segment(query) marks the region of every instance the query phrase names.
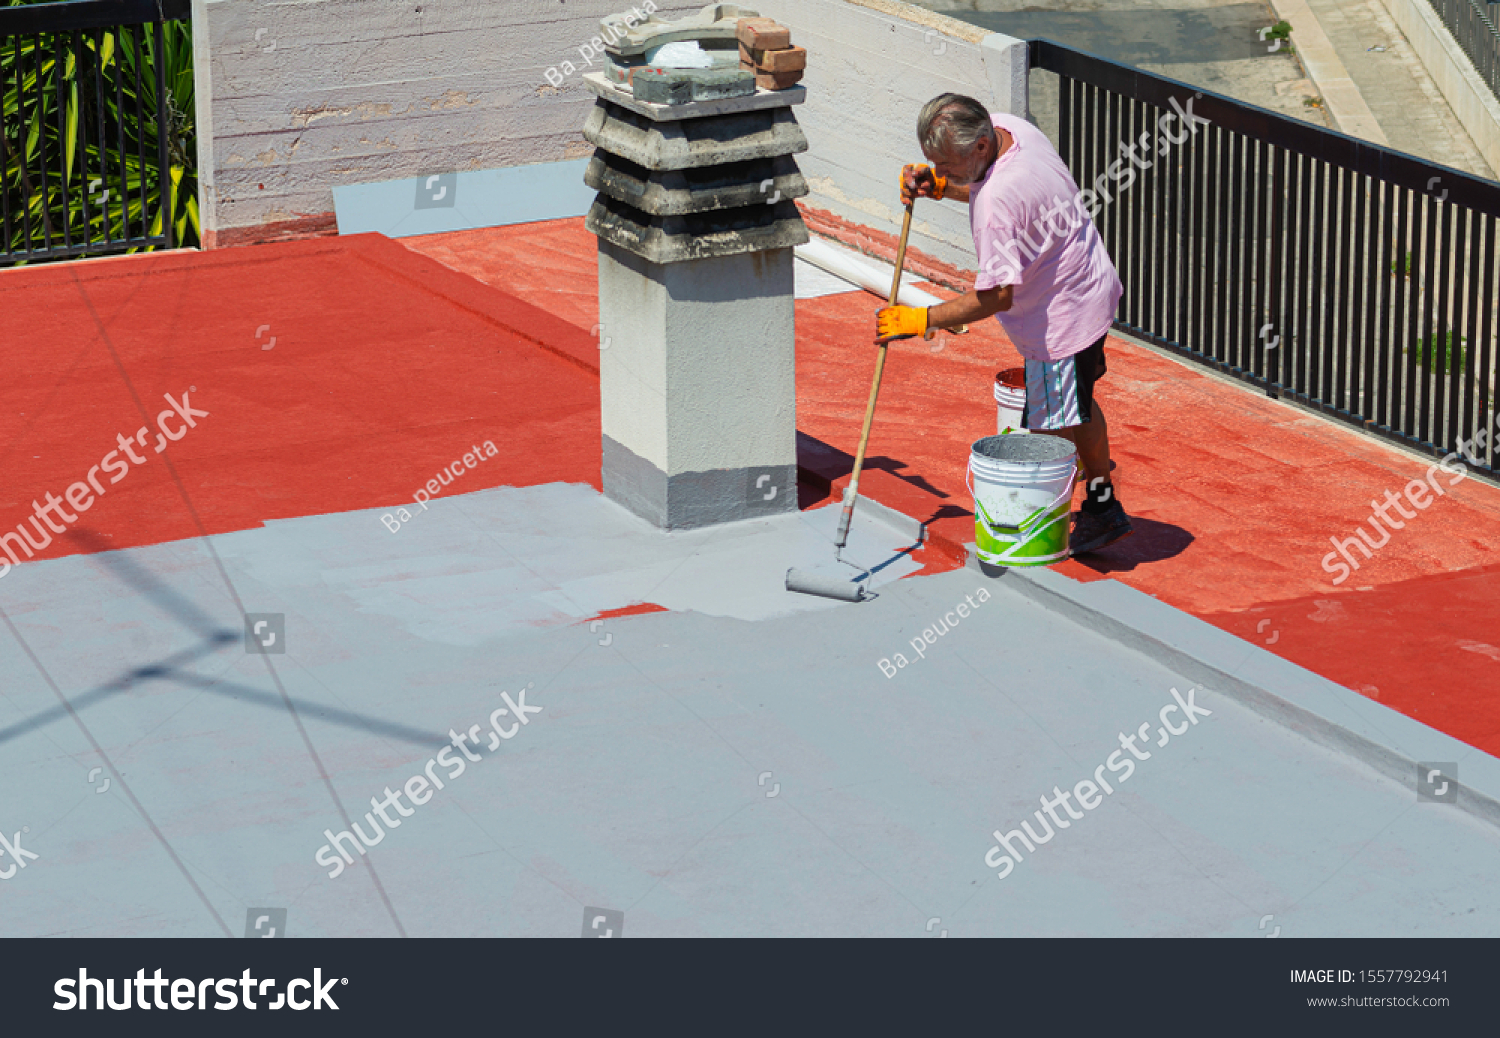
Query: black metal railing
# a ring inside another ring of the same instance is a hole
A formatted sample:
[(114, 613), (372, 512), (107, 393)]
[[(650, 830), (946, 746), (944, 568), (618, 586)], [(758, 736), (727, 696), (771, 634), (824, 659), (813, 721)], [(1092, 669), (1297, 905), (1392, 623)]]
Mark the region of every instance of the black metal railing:
[(0, 233), (0, 263), (68, 258), (174, 245), (174, 221), (160, 200), (175, 197), (170, 174), (173, 118), (164, 60), (163, 23), (190, 17), (190, 0), (73, 0), (0, 7)]
[[(1030, 42), (1032, 67), (1058, 75), (1058, 148), (1095, 211), (1096, 225), (1125, 285), (1116, 328), (1377, 434), (1433, 454), (1443, 454), (1494, 426), (1496, 390), (1497, 219), (1500, 215), (1499, 184), (1042, 40)], [(1479, 471), (1497, 475), (1494, 445), (1476, 451)]]
[(1496, 98), (1500, 98), (1500, 32), (1497, 32), (1495, 18), (1500, 5), (1487, 3), (1482, 0), (1430, 0), (1432, 6)]

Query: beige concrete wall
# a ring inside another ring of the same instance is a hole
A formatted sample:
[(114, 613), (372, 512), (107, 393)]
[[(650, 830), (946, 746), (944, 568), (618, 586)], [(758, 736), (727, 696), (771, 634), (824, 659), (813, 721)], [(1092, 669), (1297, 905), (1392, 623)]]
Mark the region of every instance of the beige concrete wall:
[[(546, 75), (550, 67), (564, 75), (563, 61), (585, 66), (580, 50), (597, 33), (600, 17), (630, 8), (625, 0), (357, 0), (306, 0), (288, 5), (256, 0), (194, 0), (195, 70), (199, 129), (200, 207), (208, 246), (333, 231), (333, 186), (377, 182), (430, 173), (560, 161), (589, 154), (580, 130), (593, 101), (576, 70), (555, 87)], [(674, 17), (698, 7), (657, 2), (660, 13)]]
[[(974, 96), (995, 110), (1027, 114), (1025, 44), (909, 4), (884, 0), (760, 0), (759, 10), (792, 28), (793, 41), (808, 48), (807, 101), (795, 111), (810, 141), (810, 151), (797, 159), (812, 189), (804, 204), (891, 236), (899, 233), (902, 213), (898, 190), (898, 175), (904, 163), (924, 161), (916, 141), (916, 120), (923, 103), (947, 90)], [(915, 213), (910, 247), (961, 270), (972, 271), (976, 264), (965, 204), (921, 202)]]
[(1383, 0), (1386, 7), (1441, 91), (1444, 97), (1492, 170), (1500, 170), (1500, 104), (1427, 0)]
[[(200, 204), (208, 247), (334, 231), (332, 188), (444, 172), (562, 161), (590, 153), (580, 131), (594, 99), (581, 80), (601, 17), (630, 8), (624, 0), (309, 0), (293, 4), (268, 4), (261, 0), (193, 0), (198, 104)], [(796, 109), (813, 147), (799, 160), (814, 190), (808, 203), (851, 223), (893, 235), (900, 230), (896, 180), (901, 164), (922, 158), (915, 142), (916, 113), (931, 96), (950, 90), (973, 95), (1000, 110), (1026, 112), (1025, 44), (894, 0), (745, 0), (750, 5), (792, 27), (796, 42), (809, 48), (808, 101)], [(911, 245), (945, 263), (969, 271), (974, 263), (965, 207), (951, 203), (922, 203)], [(702, 5), (660, 2), (657, 13), (676, 18)]]

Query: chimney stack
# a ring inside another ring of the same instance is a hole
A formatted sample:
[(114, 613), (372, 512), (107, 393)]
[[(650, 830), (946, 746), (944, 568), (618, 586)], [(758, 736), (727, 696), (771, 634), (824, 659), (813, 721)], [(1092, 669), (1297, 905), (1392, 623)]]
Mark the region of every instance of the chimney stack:
[(597, 99), (583, 132), (596, 149), (584, 179), (599, 194), (585, 222), (598, 239), (603, 493), (663, 529), (692, 528), (796, 510), (793, 247), (810, 239), (793, 201), (809, 190), (792, 156), (808, 148), (791, 108), (806, 98), (797, 82), (805, 56), (782, 27), (736, 5), (718, 4), (677, 22), (612, 15), (601, 23), (610, 62), (605, 71), (584, 76)]

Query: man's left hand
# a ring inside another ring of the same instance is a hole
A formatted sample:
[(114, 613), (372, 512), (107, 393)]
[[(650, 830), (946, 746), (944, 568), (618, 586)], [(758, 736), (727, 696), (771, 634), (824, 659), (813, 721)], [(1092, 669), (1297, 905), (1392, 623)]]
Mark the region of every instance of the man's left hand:
[(928, 308), (900, 306), (888, 306), (877, 311), (877, 344), (888, 342), (897, 339), (925, 336), (928, 330)]

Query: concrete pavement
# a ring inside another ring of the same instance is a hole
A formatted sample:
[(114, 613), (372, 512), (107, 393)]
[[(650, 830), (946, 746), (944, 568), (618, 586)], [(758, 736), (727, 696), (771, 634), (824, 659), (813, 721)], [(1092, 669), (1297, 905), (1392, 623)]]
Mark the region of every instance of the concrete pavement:
[[(1300, 118), (1490, 179), (1496, 177), (1381, 0), (1276, 0), (1276, 4), (1224, 0), (1049, 0), (1041, 4), (1012, 0), (926, 0), (919, 5), (985, 28), (1023, 38), (1041, 36), (1293, 117)], [(1291, 22), (1297, 55), (1260, 41), (1257, 32), (1284, 16)], [(1033, 83), (1034, 107), (1039, 124), (1047, 129), (1053, 89), (1044, 79)]]

